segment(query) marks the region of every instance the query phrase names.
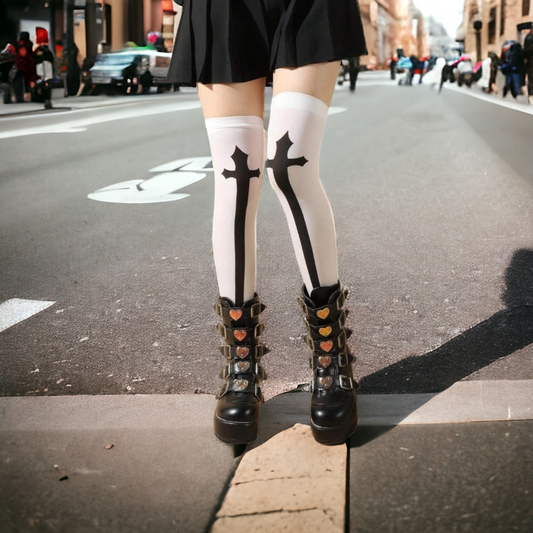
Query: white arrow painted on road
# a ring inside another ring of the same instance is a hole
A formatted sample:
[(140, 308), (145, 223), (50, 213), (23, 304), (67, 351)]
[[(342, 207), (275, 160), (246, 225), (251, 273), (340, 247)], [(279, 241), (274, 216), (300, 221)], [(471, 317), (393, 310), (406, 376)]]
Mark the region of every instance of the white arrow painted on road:
[(6, 301), (0, 304), (0, 332), (1, 332), (18, 323), (46, 309), (54, 304), (54, 301), (38, 301), (15, 298)]
[(130, 180), (105, 187), (87, 195), (90, 199), (103, 202), (132, 204), (157, 203), (175, 201), (187, 198), (189, 194), (175, 194), (181, 189), (205, 178), (207, 174), (205, 172), (213, 170), (211, 157), (196, 157), (176, 160), (153, 168), (149, 172), (161, 172), (148, 180)]

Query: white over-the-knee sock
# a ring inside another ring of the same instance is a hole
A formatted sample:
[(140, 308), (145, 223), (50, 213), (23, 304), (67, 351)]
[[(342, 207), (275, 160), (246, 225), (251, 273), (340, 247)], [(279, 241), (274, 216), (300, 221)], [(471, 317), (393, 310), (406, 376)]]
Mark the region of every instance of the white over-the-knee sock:
[(280, 200), (286, 215), (297, 259), (306, 288), (310, 294), (313, 288), (334, 285), (338, 280), (338, 269), (335, 228), (331, 207), (319, 177), (319, 151), (328, 108), (324, 102), (311, 96), (294, 92), (285, 92), (273, 97), (268, 131), (267, 170), (270, 181)]
[(212, 154), (215, 178), (215, 196), (213, 230), (213, 249), (220, 296), (230, 298), (237, 306), (254, 297), (256, 273), (256, 214), (262, 180), (264, 139), (262, 118), (254, 116), (237, 116), (235, 117), (213, 118), (205, 120)]

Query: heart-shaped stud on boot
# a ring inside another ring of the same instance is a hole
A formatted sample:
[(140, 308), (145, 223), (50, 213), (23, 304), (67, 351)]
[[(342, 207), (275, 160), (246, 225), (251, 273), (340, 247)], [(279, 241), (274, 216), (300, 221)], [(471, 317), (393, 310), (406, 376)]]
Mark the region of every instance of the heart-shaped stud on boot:
[(324, 309), (317, 311), (317, 315), (320, 319), (324, 320), (325, 319), (329, 316), (330, 311), (327, 307), (326, 309)]
[(242, 310), (231, 310), (230, 309), (229, 314), (232, 320), (236, 321), (240, 319), (242, 316)]
[(239, 361), (241, 362), (237, 362), (236, 367), (242, 372), (246, 372), (250, 367), (250, 363), (246, 361)]
[(245, 390), (248, 386), (248, 380), (243, 379), (239, 379), (234, 381), (234, 390), (239, 392)]
[(319, 377), (318, 380), (319, 385), (324, 388), (327, 389), (331, 386), (333, 382), (333, 378), (331, 376), (328, 376), (324, 377)]
[(328, 352), (330, 352), (333, 347), (333, 341), (329, 340), (331, 341), (323, 341), (320, 343), (320, 347), (323, 351)]
[(319, 328), (319, 333), (324, 337), (326, 337), (330, 335), (332, 331), (332, 327), (330, 326), (326, 326), (328, 327)]
[(237, 347), (236, 352), (237, 356), (242, 359), (246, 358), (249, 354), (249, 348), (247, 347)]
[(245, 330), (234, 330), (234, 336), (238, 341), (242, 341), (246, 338), (247, 334), (247, 331)]
[(324, 368), (328, 368), (330, 365), (332, 361), (332, 360), (331, 356), (319, 356), (318, 359), (319, 364)]

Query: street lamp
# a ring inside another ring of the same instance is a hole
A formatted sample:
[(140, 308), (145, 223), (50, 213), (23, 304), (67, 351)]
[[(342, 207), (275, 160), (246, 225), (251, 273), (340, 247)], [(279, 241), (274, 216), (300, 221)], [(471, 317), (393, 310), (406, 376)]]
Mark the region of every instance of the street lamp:
[(481, 37), (482, 21), (478, 20), (476, 20), (473, 24), (474, 29), (476, 32), (476, 52), (477, 58), (476, 62), (480, 62), (481, 60)]

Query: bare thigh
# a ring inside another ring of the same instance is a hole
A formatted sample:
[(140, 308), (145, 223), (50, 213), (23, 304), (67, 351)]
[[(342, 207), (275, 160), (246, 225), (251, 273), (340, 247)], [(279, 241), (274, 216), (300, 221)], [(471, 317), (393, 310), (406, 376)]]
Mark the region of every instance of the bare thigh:
[(218, 84), (212, 84), (206, 85), (198, 83), (197, 88), (205, 119), (222, 117), (241, 116), (256, 116), (262, 119), (264, 112), (265, 77), (251, 81), (242, 83)]
[(279, 68), (274, 72), (273, 85), (273, 95), (275, 96), (280, 93), (285, 92), (298, 92), (312, 96), (321, 100), (329, 106), (331, 102), (340, 63), (340, 61), (332, 61), (334, 62), (320, 63), (294, 68)]

